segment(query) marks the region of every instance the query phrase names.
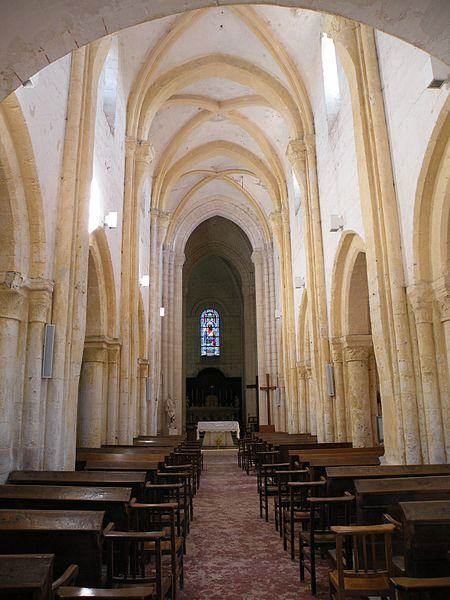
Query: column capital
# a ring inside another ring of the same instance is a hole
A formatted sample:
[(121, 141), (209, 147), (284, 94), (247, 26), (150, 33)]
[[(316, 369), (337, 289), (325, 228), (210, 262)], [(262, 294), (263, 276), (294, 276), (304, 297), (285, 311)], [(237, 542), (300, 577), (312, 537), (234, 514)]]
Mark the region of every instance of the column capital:
[(138, 140), (136, 143), (134, 152), (136, 161), (145, 163), (146, 167), (153, 161), (154, 155), (154, 150), (151, 142), (144, 140)]
[(46, 323), (51, 305), (52, 297), (52, 293), (47, 290), (40, 290), (36, 289), (30, 291), (28, 295), (28, 322), (35, 322)]
[(408, 287), (407, 290), (407, 294), (409, 302), (413, 311), (416, 323), (431, 323), (433, 320), (433, 294), (431, 286), (425, 282), (421, 282)]
[(323, 30), (328, 36), (332, 38), (335, 43), (340, 43), (348, 50), (354, 50), (356, 41), (355, 32), (359, 25), (357, 22), (335, 15), (328, 15), (325, 19)]
[(184, 266), (186, 259), (186, 257), (184, 253), (180, 252), (176, 253), (175, 252), (174, 260), (174, 264), (176, 268), (181, 268)]
[(260, 265), (263, 263), (264, 257), (264, 250), (260, 248), (255, 248), (251, 256), (251, 258), (252, 262), (256, 265)]
[(282, 211), (275, 211), (271, 213), (269, 217), (272, 228), (277, 232), (281, 232), (283, 227), (283, 216)]
[(331, 356), (333, 363), (342, 363), (343, 361), (343, 347), (342, 342), (340, 338), (333, 338), (330, 345)]
[(86, 341), (84, 346), (82, 363), (95, 362), (106, 363), (108, 359), (108, 348), (106, 342), (96, 341)]
[(23, 284), (24, 280), (20, 274), (9, 272), (0, 276), (0, 318), (10, 319), (19, 321), (24, 319), (25, 315), (26, 301)]
[(114, 340), (107, 344), (108, 362), (109, 363), (118, 363), (120, 359), (120, 352), (121, 344), (119, 340), (115, 339)]
[(302, 170), (306, 170), (306, 164), (307, 150), (306, 145), (303, 139), (294, 139), (289, 142), (286, 151), (286, 155), (292, 167), (300, 168)]
[(450, 320), (450, 275), (442, 277), (433, 283), (434, 294), (439, 312), (441, 321), (445, 322)]

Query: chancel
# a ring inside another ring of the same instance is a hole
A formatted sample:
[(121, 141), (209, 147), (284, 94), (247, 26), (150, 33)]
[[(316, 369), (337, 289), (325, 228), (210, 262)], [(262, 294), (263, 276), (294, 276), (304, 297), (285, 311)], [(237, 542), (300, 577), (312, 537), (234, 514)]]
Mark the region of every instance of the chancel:
[[(187, 504), (200, 478), (199, 445), (209, 426), (209, 463), (236, 452), (247, 476), (255, 475), (271, 492), (261, 496), (261, 512), (283, 526), (288, 494), (275, 496), (278, 475), (263, 470), (263, 458), (275, 459), (323, 478), (331, 467), (401, 467), (446, 465), (450, 458), (450, 96), (450, 3), (436, 0), (358, 1), (319, 0), (252, 3), (191, 0), (164, 2), (98, 0), (41, 2), (2, 3), (0, 53), (0, 482), (16, 471), (75, 472), (75, 467), (109, 475), (126, 464), (134, 477), (141, 467), (152, 485), (175, 485)], [(321, 446), (304, 468), (298, 445)], [(172, 473), (159, 482), (161, 463)], [(146, 447), (146, 460), (135, 447)]]

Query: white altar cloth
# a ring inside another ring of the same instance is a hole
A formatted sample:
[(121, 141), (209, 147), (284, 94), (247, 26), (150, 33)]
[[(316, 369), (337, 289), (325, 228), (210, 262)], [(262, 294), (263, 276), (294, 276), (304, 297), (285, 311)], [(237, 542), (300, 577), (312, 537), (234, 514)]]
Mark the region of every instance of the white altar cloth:
[(218, 445), (216, 441), (218, 437), (222, 438), (220, 445), (223, 446), (234, 446), (231, 435), (231, 432), (236, 432), (238, 440), (240, 436), (240, 429), (238, 421), (199, 421), (197, 424), (197, 440), (200, 436), (200, 432), (205, 432), (205, 437), (203, 443), (206, 446), (214, 446)]

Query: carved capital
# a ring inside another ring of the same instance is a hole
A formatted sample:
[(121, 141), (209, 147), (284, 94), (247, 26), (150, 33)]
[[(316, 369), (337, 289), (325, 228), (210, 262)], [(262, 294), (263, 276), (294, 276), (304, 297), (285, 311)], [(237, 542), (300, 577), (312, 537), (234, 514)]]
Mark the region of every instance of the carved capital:
[(134, 138), (127, 136), (125, 139), (125, 159), (129, 159), (134, 157), (135, 151), (137, 144), (137, 140)]
[(433, 296), (431, 287), (425, 283), (421, 283), (409, 287), (407, 293), (410, 304), (413, 311), (416, 323), (431, 323), (433, 320)]
[(345, 346), (345, 358), (346, 362), (368, 362), (370, 354), (370, 348), (366, 346)]
[(137, 162), (144, 162), (146, 167), (153, 161), (154, 155), (154, 150), (152, 144), (148, 141), (141, 140), (136, 143), (135, 150), (135, 158)]
[(323, 29), (326, 34), (333, 39), (335, 43), (340, 43), (348, 50), (353, 51), (356, 47), (356, 38), (355, 34), (356, 30), (359, 25), (357, 22), (338, 16), (328, 15), (325, 20)]
[(93, 362), (106, 363), (108, 359), (108, 353), (107, 344), (100, 342), (91, 342), (87, 341), (85, 344), (83, 354), (83, 363), (89, 363)]
[(340, 342), (332, 342), (330, 350), (331, 350), (331, 356), (333, 363), (342, 363), (343, 361), (343, 350), (342, 343)]
[(290, 141), (287, 147), (286, 154), (288, 160), (293, 168), (298, 169), (305, 171), (306, 169), (306, 165), (307, 149), (304, 140), (299, 139), (295, 139)]
[(7, 271), (5, 272), (0, 272), (0, 288), (9, 289), (15, 291), (19, 290), (26, 285), (27, 280), (26, 275), (18, 272), (12, 271)]
[(148, 376), (149, 370), (149, 361), (148, 359), (138, 358), (138, 377), (141, 378), (145, 378)]
[(433, 284), (435, 300), (440, 314), (440, 318), (442, 322), (450, 321), (450, 275), (441, 278)]
[(283, 216), (281, 211), (278, 211), (270, 213), (270, 220), (273, 230), (277, 232), (281, 232), (283, 224)]
[(120, 348), (121, 346), (119, 341), (118, 340), (109, 344), (108, 345), (107, 351), (108, 355), (108, 363), (112, 364), (117, 363), (119, 362), (120, 358)]
[(186, 259), (186, 257), (184, 253), (176, 253), (174, 259), (174, 264), (177, 269), (182, 268), (185, 263)]
[(50, 292), (41, 290), (41, 291), (34, 290), (29, 292), (28, 313), (28, 322), (35, 322), (46, 323), (51, 305), (52, 296)]
[(262, 249), (256, 248), (253, 252), (251, 256), (251, 258), (252, 262), (256, 265), (262, 265), (264, 258), (264, 254)]
[(0, 284), (0, 318), (20, 321), (24, 319), (26, 304), (26, 298), (22, 290), (9, 287), (4, 284)]

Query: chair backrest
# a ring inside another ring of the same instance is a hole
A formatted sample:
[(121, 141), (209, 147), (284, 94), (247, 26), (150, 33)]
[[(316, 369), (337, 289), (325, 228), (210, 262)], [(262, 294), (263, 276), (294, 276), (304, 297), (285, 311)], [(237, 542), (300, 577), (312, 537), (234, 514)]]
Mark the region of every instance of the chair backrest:
[[(336, 560), (339, 588), (338, 598), (344, 597), (344, 579), (356, 578), (369, 580), (383, 575), (387, 578), (392, 575), (392, 535), (395, 529), (394, 524), (389, 524), (354, 526), (331, 526), (331, 531), (336, 534)], [(349, 561), (344, 559), (344, 549), (350, 547), (351, 541), (353, 569), (349, 568)]]
[[(116, 584), (142, 584), (153, 583), (156, 587), (156, 598), (162, 600), (163, 596), (162, 587), (162, 564), (161, 541), (164, 537), (164, 531), (131, 532), (109, 531), (104, 534), (107, 551), (107, 585), (111, 587)], [(154, 565), (149, 565), (149, 557), (145, 547), (148, 542), (154, 542), (154, 551), (152, 555), (155, 560)]]
[[(310, 510), (310, 505), (308, 501), (309, 496), (310, 497), (320, 498), (325, 491), (327, 483), (325, 479), (321, 478), (320, 480), (314, 481), (290, 481), (286, 484), (289, 490), (290, 502), (291, 510), (299, 510), (306, 511)], [(306, 477), (308, 470), (298, 470), (298, 472), (302, 473), (304, 472)]]
[(333, 497), (308, 497), (307, 500), (310, 506), (310, 521), (311, 539), (313, 539), (315, 532), (326, 533), (331, 532), (331, 527), (338, 525), (349, 525), (351, 513), (355, 497), (346, 491), (343, 496)]

